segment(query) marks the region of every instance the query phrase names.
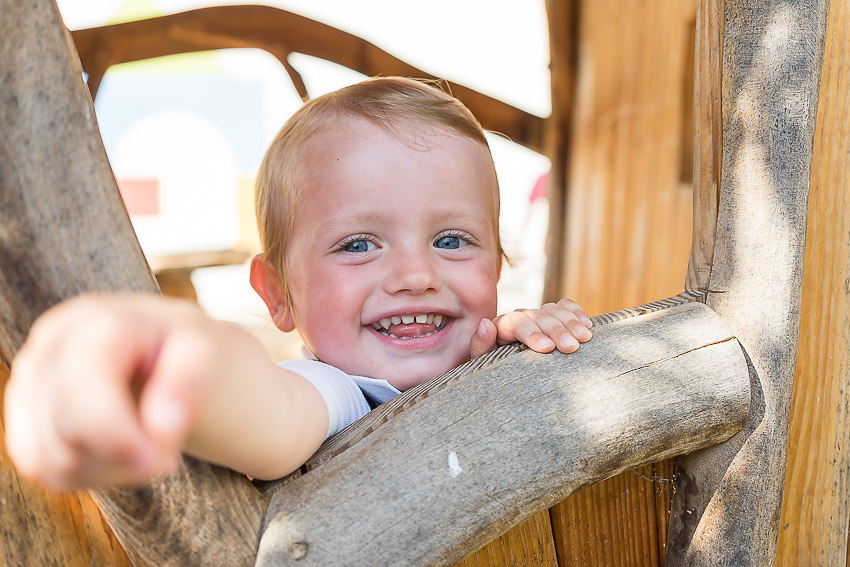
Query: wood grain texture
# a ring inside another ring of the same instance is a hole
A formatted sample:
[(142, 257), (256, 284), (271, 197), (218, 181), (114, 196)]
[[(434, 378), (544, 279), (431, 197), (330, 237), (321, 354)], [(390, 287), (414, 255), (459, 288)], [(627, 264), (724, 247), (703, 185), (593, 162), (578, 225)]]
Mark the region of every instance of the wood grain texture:
[[(62, 290), (70, 294), (86, 289), (104, 289), (95, 272), (79, 272), (70, 268), (75, 257), (94, 257), (104, 264), (142, 257), (131, 231), (119, 231), (121, 220), (106, 219), (102, 230), (113, 230), (125, 239), (112, 243), (87, 223), (117, 206), (124, 210), (117, 195), (103, 195), (101, 188), (113, 182), (109, 168), (90, 168), (92, 155), (105, 157), (98, 137), (88, 135), (94, 125), (82, 83), (69, 57), (68, 40), (52, 1), (29, 4), (0, 1), (0, 57), (4, 70), (0, 77), (0, 215), (0, 387), (5, 387), (8, 365), (36, 316), (62, 298)], [(19, 479), (2, 447), (0, 457), (0, 563), (6, 565), (127, 565), (126, 556), (86, 493), (58, 494), (31, 485)], [(145, 270), (117, 275), (112, 284), (118, 289), (137, 290), (152, 278)], [(56, 189), (67, 186), (77, 187), (80, 203)], [(67, 208), (53, 207), (54, 201), (64, 199)]]
[(775, 559), (784, 481), (789, 415), (799, 324), (811, 159), (829, 2), (726, 1), (724, 11), (722, 115), (723, 127), (721, 185), (714, 257), (706, 302), (733, 328), (749, 356), (752, 369), (753, 406), (745, 429), (726, 444), (680, 459), (667, 554), (667, 565), (772, 565)]
[[(210, 7), (171, 15), (108, 26), (74, 31), (73, 36), (84, 68), (90, 75), (89, 84), (94, 95), (101, 78), (109, 66), (119, 63), (173, 54), (215, 49), (252, 47), (266, 50), (280, 60), (290, 74), (303, 97), (308, 94), (296, 72), (286, 61), (291, 52), (302, 53), (337, 63), (369, 76), (382, 75), (396, 75), (435, 79), (435, 76), (402, 61), (361, 38), (311, 19), (273, 7), (244, 5)], [(468, 106), (486, 129), (503, 133), (515, 142), (542, 153), (544, 149), (544, 119), (457, 83), (445, 81), (451, 92)]]
[(693, 99), (695, 124), (694, 129), (693, 224), (690, 258), (685, 285), (686, 289), (707, 290), (713, 261), (720, 182), (722, 147), (721, 97), (723, 18), (723, 0), (703, 0), (698, 3), (695, 39), (695, 66)]
[[(0, 53), (4, 71), (0, 78), (0, 165), (0, 276), (0, 354), (8, 365), (36, 316), (63, 298), (89, 290), (156, 291), (109, 168), (80, 69), (69, 53), (69, 42), (52, 2), (43, 0), (30, 5), (4, 1)], [(102, 275), (114, 266), (126, 266), (106, 278)]]
[(688, 304), (597, 327), (594, 340), (572, 355), (542, 355), (524, 350), (487, 365), (474, 361), (443, 387), (399, 412), (340, 455), (288, 483), (273, 495), (257, 561), (257, 565), (333, 565), (451, 565), (504, 531), (558, 501), (575, 490), (621, 471), (718, 442), (736, 429), (735, 423), (744, 419), (749, 403), (747, 369), (737, 344), (710, 310), (697, 303)]
[[(71, 42), (52, 0), (22, 3), (11, 0), (0, 0), (0, 59), (4, 67), (0, 79), (0, 231), (0, 354), (7, 367), (36, 317), (52, 305), (84, 291), (126, 291), (156, 293), (157, 288), (134, 235), (102, 147), (93, 110)], [(189, 460), (185, 464), (194, 474), (175, 477), (137, 491), (112, 491), (96, 494), (120, 540), (137, 565), (192, 565), (197, 557), (222, 559), (231, 566), (240, 563), (231, 559), (240, 553), (243, 565), (252, 563), (266, 502), (245, 478), (234, 478), (232, 473)], [(89, 530), (103, 528), (97, 521), (80, 516), (78, 509), (90, 509), (84, 497), (55, 500), (20, 484), (6, 466), (0, 498), (14, 504), (20, 515), (13, 521), (3, 522), (4, 537), (20, 543), (28, 539), (39, 546), (55, 537), (64, 542), (72, 529), (81, 546), (58, 559), (48, 559), (42, 564), (90, 563), (100, 556), (88, 548)], [(212, 504), (222, 502), (215, 494), (225, 495), (233, 506), (216, 506), (216, 514), (208, 513)], [(137, 524), (129, 520), (144, 517), (147, 521)], [(219, 492), (225, 477), (228, 490)], [(65, 546), (54, 551), (64, 554)]]
[(528, 520), (518, 525), (458, 563), (456, 567), (512, 567), (516, 566), (555, 567), (559, 565), (557, 558), (548, 511), (544, 509)]
[(850, 224), (850, 60), (850, 4), (845, 0), (832, 0), (831, 4), (813, 159), (805, 267), (802, 292), (801, 329), (790, 421), (788, 460), (776, 563), (781, 566), (816, 565), (845, 566), (847, 558), (848, 523), (850, 519), (850, 357), (850, 236), (847, 229)]
[(238, 473), (186, 457), (179, 472), (170, 477), (136, 489), (110, 489), (93, 492), (95, 500), (114, 529), (134, 566), (168, 567), (182, 567), (188, 565), (210, 565), (233, 566), (253, 564), (259, 539), (261, 520), (267, 505), (267, 499)]
[[(546, 301), (568, 296), (577, 300), (593, 314), (668, 296), (683, 290), (692, 225), (693, 196), (681, 164), (691, 158), (689, 111), (692, 101), (689, 72), (693, 67), (692, 58), (696, 2), (671, 0), (598, 2), (553, 0), (547, 4), (550, 25), (553, 102), (549, 141), (563, 140), (552, 152), (549, 258), (547, 262)], [(657, 548), (663, 554), (669, 500), (648, 506), (642, 513), (622, 514), (632, 500), (625, 490), (633, 478), (603, 481), (612, 487), (596, 487), (587, 495), (577, 493), (550, 513), (562, 528), (554, 531), (559, 549), (590, 549), (601, 544), (612, 546), (605, 554), (590, 556), (581, 565), (608, 567), (610, 557), (627, 557), (635, 540), (625, 534), (642, 533), (661, 511), (665, 527), (658, 530), (659, 540), (635, 555), (635, 565), (657, 565), (651, 559)], [(574, 508), (593, 510), (594, 522), (575, 522), (568, 516), (558, 520), (557, 516)], [(656, 481), (658, 498), (669, 498), (668, 482)], [(670, 462), (659, 466), (670, 470)]]
[[(569, 156), (554, 156), (567, 161), (566, 201), (561, 212), (566, 230), (563, 241), (551, 250), (551, 254), (561, 254), (562, 278), (549, 298), (572, 297), (591, 313), (600, 313), (673, 295), (683, 290), (691, 231), (692, 197), (690, 186), (681, 184), (684, 106), (693, 103), (685, 99), (684, 72), (691, 67), (688, 58), (696, 4), (692, 2), (622, 0), (614, 2), (581, 2), (577, 27), (577, 73), (569, 135)], [(553, 85), (559, 72), (572, 72), (553, 67)]]
[[(559, 565), (570, 566), (604, 565), (614, 567), (629, 567), (637, 565), (659, 566), (663, 564), (673, 473), (672, 461), (668, 460), (637, 468), (603, 482), (590, 486), (552, 508), (552, 518), (558, 555)], [(656, 521), (647, 521), (647, 517), (654, 514)]]

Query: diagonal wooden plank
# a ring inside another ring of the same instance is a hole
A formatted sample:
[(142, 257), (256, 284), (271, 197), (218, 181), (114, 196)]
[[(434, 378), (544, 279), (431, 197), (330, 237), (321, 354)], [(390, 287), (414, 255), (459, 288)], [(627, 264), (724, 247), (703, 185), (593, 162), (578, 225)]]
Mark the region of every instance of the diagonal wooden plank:
[[(0, 356), (8, 366), (36, 317), (55, 303), (84, 291), (115, 290), (154, 293), (158, 290), (137, 242), (103, 150), (93, 110), (71, 42), (52, 0), (22, 3), (11, 0), (0, 0), (0, 117), (0, 263)], [(106, 491), (95, 495), (131, 559), (139, 565), (188, 565), (205, 558), (235, 565), (252, 563), (266, 502), (243, 476), (188, 459), (182, 474), (136, 491)], [(228, 495), (231, 506), (218, 506), (216, 514), (209, 514), (210, 503), (223, 501), (216, 496)], [(161, 522), (124, 522), (140, 518), (159, 518)], [(41, 522), (37, 529), (52, 529), (48, 522)], [(228, 486), (228, 492), (219, 492), (220, 483)], [(197, 535), (213, 534), (206, 539)]]

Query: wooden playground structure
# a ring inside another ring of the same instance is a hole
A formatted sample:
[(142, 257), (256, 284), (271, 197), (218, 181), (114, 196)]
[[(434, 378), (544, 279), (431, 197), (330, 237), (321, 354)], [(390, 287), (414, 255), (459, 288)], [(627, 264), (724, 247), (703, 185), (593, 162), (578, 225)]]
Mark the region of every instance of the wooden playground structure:
[[(850, 11), (847, 0), (778, 1), (774, 0), (627, 1), (547, 0), (551, 44), (552, 115), (542, 119), (453, 83), (452, 91), (472, 109), (484, 125), (552, 158), (547, 299), (569, 295), (597, 314), (593, 340), (572, 356), (538, 355), (509, 345), (401, 395), (326, 443), (300, 475), (260, 486), (237, 474), (186, 457), (180, 473), (140, 488), (57, 494), (21, 481), (0, 451), (0, 565), (662, 565), (846, 565), (848, 552), (848, 495), (850, 264)], [(285, 57), (293, 51), (318, 55), (368, 74), (428, 76), (356, 37), (266, 6), (209, 8), (146, 21), (68, 33), (52, 0), (0, 0), (0, 368), (0, 385), (33, 320), (51, 305), (86, 290), (159, 291), (133, 234), (100, 140), (91, 100), (104, 73), (112, 64), (178, 52), (256, 46), (277, 56), (304, 97), (309, 94)]]

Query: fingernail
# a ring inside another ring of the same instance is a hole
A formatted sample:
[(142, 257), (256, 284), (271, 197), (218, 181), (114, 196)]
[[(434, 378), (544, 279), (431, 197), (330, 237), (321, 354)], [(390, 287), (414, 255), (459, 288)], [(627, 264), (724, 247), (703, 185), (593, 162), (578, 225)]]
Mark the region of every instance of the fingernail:
[(550, 338), (547, 335), (537, 341), (539, 348), (544, 349), (554, 349), (556, 346), (555, 342)]
[(483, 319), (482, 319), (478, 326), (477, 330), (477, 334), (482, 337), (486, 337), (488, 331), (488, 327), (485, 320)]

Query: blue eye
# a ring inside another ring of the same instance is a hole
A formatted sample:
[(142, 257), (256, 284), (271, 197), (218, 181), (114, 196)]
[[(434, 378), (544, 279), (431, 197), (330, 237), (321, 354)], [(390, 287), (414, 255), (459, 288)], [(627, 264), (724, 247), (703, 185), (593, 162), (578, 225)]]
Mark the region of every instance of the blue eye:
[(434, 243), (435, 248), (451, 249), (457, 249), (467, 245), (469, 242), (465, 237), (454, 235), (446, 235), (439, 237)]
[(358, 253), (366, 252), (377, 249), (377, 247), (374, 243), (367, 240), (360, 239), (345, 243), (342, 248), (345, 252)]
[(461, 244), (460, 239), (456, 236), (445, 236), (436, 240), (434, 246), (438, 248), (451, 249), (455, 249), (459, 248)]

